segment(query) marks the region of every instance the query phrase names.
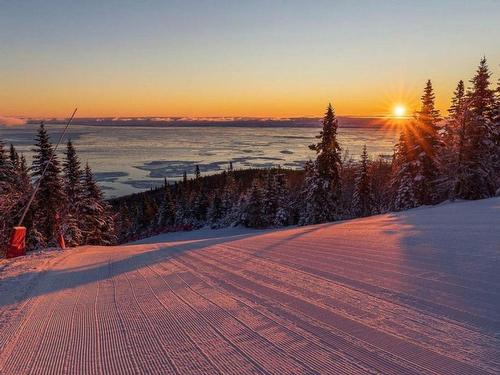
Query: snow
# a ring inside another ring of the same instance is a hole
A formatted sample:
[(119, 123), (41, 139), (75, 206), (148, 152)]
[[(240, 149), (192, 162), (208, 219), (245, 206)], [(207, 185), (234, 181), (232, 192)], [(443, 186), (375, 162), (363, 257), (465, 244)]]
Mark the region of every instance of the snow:
[(247, 374), (338, 374), (342, 373), (421, 374), (500, 374), (500, 197), (472, 202), (458, 202), (337, 223), (261, 231), (237, 228), (165, 234), (119, 247), (84, 247), (63, 251), (47, 251), (11, 260), (0, 260), (0, 374), (7, 374)]

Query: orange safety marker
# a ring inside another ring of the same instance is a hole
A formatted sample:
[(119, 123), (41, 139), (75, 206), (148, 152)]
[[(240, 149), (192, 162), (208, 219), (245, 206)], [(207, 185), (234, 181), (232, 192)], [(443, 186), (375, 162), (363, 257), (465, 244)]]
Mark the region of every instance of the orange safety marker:
[(11, 235), (9, 244), (7, 248), (6, 258), (12, 258), (25, 255), (25, 251), (26, 245), (25, 247), (26, 228), (21, 226), (13, 228)]

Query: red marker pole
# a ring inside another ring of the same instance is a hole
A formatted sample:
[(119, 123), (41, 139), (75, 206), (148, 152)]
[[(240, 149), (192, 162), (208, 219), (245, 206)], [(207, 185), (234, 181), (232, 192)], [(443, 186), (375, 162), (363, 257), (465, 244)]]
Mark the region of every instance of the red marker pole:
[[(48, 168), (56, 154), (56, 152), (63, 138), (77, 111), (77, 108), (75, 108), (64, 129), (58, 141), (48, 162), (45, 166), (40, 177), (36, 182), (35, 187), (26, 207), (24, 209), (21, 217), (17, 226), (13, 228), (9, 244), (7, 250), (7, 258), (25, 255), (25, 246), (26, 228), (22, 225), (28, 211), (40, 186), (42, 180)], [(64, 239), (60, 233), (58, 240), (59, 245), (64, 249)]]

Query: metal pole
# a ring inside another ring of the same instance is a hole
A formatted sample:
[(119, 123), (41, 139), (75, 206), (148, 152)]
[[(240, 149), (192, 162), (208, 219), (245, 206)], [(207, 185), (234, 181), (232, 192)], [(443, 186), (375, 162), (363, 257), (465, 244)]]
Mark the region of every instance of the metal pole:
[(40, 186), (42, 180), (48, 168), (52, 161), (55, 156), (57, 149), (63, 138), (78, 109), (75, 108), (64, 129), (58, 141), (48, 162), (45, 166), (40, 177), (39, 178), (36, 183), (32, 194), (25, 208), (17, 226), (21, 226), (28, 211)]

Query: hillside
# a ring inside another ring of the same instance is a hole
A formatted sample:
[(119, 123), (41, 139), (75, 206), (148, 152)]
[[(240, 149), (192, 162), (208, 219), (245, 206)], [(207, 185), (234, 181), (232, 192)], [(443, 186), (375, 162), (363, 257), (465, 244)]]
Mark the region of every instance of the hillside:
[(460, 202), (330, 224), (262, 231), (244, 229), (204, 230), (163, 235), (116, 247), (84, 247), (63, 251), (47, 251), (12, 260), (0, 260), (0, 374), (132, 374), (316, 374), (369, 374), (492, 374), (500, 371), (500, 197), (473, 202)]

